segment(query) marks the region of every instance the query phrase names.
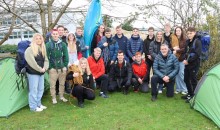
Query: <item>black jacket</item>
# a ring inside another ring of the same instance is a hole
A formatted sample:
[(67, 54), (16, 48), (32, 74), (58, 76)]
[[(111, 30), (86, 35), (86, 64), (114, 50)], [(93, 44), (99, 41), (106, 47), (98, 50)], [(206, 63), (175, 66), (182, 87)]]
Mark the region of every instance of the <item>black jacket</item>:
[[(85, 72), (82, 76), (83, 78), (83, 82), (82, 86), (93, 89), (93, 87), (94, 83), (92, 73), (91, 75), (87, 75)], [(71, 72), (68, 73), (66, 77), (66, 80), (73, 80), (74, 79), (72, 70)], [(77, 85), (79, 84), (75, 84), (73, 85)]]
[(130, 80), (132, 76), (132, 69), (130, 63), (124, 60), (122, 64), (122, 68), (119, 67), (117, 59), (115, 63), (111, 65), (111, 69), (109, 75), (109, 81), (112, 82), (110, 81), (115, 81), (117, 79), (122, 79), (128, 77), (128, 80)]
[(201, 41), (195, 36), (191, 42), (190, 42), (189, 38), (186, 42), (186, 55), (185, 59), (188, 61), (188, 65), (184, 66), (187, 68), (193, 68), (200, 64), (200, 59), (202, 48)]
[[(44, 63), (45, 59), (42, 54), (43, 53), (39, 53), (35, 58), (35, 60), (39, 66), (43, 68), (44, 67)], [(30, 74), (43, 75), (44, 73), (39, 72), (35, 70), (30, 66), (27, 64), (26, 71)]]
[(149, 37), (149, 34), (145, 40), (144, 39), (143, 51), (145, 54), (145, 59), (149, 59), (147, 57), (147, 55), (150, 55), (149, 48), (150, 44), (155, 38), (155, 36), (153, 36), (151, 40)]

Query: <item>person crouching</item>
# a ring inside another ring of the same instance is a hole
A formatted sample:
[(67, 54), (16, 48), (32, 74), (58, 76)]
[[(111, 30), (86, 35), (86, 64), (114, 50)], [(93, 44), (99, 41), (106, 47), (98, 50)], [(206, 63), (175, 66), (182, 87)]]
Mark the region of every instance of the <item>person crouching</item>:
[(166, 92), (167, 97), (173, 97), (174, 95), (174, 89), (175, 77), (178, 73), (179, 69), (179, 65), (178, 60), (174, 54), (170, 51), (167, 44), (162, 44), (160, 48), (160, 52), (159, 53), (156, 57), (153, 64), (153, 68), (154, 74), (151, 79), (152, 94), (151, 92), (152, 97), (151, 100), (154, 101), (157, 99), (157, 95), (158, 93), (157, 88), (157, 84), (160, 83), (160, 84), (164, 83), (167, 88), (167, 94)]
[(88, 63), (86, 58), (81, 58), (79, 62), (79, 66), (72, 64), (74, 65), (69, 66), (68, 74), (67, 75), (66, 79), (69, 80), (70, 85), (72, 86), (72, 90), (71, 94), (75, 97), (77, 98), (78, 102), (78, 106), (82, 108), (84, 107), (84, 99), (93, 100), (95, 99), (95, 94), (93, 88), (93, 76), (91, 74), (90, 70), (88, 66)]

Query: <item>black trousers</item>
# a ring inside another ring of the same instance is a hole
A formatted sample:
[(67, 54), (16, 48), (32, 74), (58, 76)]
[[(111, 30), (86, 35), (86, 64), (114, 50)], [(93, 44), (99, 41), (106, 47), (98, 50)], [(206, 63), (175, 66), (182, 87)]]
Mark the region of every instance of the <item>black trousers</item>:
[(199, 63), (198, 65), (192, 68), (186, 67), (185, 66), (184, 73), (184, 82), (186, 83), (187, 91), (188, 89), (188, 94), (192, 96), (194, 95), (194, 91), (196, 87), (198, 82), (197, 79), (197, 75), (199, 68)]
[(171, 81), (167, 83), (163, 81), (163, 79), (156, 75), (153, 75), (151, 78), (151, 84), (152, 90), (151, 95), (153, 96), (157, 96), (158, 92), (157, 85), (159, 84), (157, 83), (162, 84), (164, 83), (167, 88), (166, 96), (169, 97), (173, 97), (174, 95), (174, 86), (175, 82), (176, 81), (172, 80)]
[(147, 81), (143, 81), (143, 82), (141, 85), (136, 78), (132, 78), (132, 84), (134, 87), (134, 91), (138, 90), (139, 88), (140, 90), (140, 91), (144, 93), (149, 92), (149, 88), (148, 83)]
[(100, 85), (101, 92), (106, 93), (107, 93), (108, 83), (108, 75), (104, 74), (103, 75), (96, 79), (95, 79), (97, 84)]
[(117, 89), (120, 90), (121, 90), (124, 85), (124, 88), (127, 92), (128, 90), (130, 85), (131, 84), (127, 85), (126, 84), (128, 80), (128, 77), (124, 77), (126, 78), (119, 79), (109, 82), (108, 90), (109, 92), (113, 92), (117, 90)]
[(147, 70), (148, 74), (147, 81), (149, 84), (150, 80), (150, 71), (153, 65), (153, 61), (147, 58), (146, 57), (146, 62), (148, 66)]
[(77, 98), (78, 102), (84, 102), (84, 99), (93, 100), (95, 99), (95, 92), (91, 89), (86, 88), (81, 86), (82, 85), (76, 85), (73, 87), (72, 94), (73, 96)]

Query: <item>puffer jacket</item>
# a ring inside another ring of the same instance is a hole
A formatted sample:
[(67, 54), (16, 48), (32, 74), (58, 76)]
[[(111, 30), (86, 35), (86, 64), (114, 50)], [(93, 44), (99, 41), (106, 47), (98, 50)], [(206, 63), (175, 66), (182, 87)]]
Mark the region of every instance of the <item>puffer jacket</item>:
[(153, 68), (154, 74), (155, 74), (161, 78), (165, 77), (163, 76), (167, 76), (172, 80), (174, 80), (175, 76), (178, 74), (179, 70), (179, 64), (178, 60), (174, 54), (173, 55), (169, 49), (168, 55), (166, 59), (164, 59), (162, 54), (160, 51), (159, 53), (156, 57), (154, 61)]
[[(108, 40), (105, 36), (104, 37), (103, 36), (101, 40), (98, 44), (98, 48), (99, 46), (103, 51), (105, 48), (108, 48), (110, 53), (109, 60), (114, 61), (116, 60), (119, 46), (118, 45), (117, 41), (115, 40), (111, 37), (109, 40), (108, 42)], [(103, 45), (106, 41), (108, 44), (108, 45), (109, 46), (105, 47)], [(104, 62), (106, 62), (108, 61), (105, 61), (105, 57), (102, 58), (104, 58)], [(103, 52), (102, 55), (103, 57)]]
[(160, 43), (155, 40), (151, 42), (149, 48), (149, 52), (153, 60), (154, 60), (156, 56), (157, 56), (160, 51), (160, 48), (161, 44), (167, 44), (168, 46), (168, 43), (165, 39), (163, 43)]
[(127, 47), (127, 53), (130, 59), (131, 58), (135, 55), (136, 52), (141, 52), (142, 54), (143, 50), (143, 40), (139, 37), (141, 36), (135, 37), (132, 35), (128, 42)]

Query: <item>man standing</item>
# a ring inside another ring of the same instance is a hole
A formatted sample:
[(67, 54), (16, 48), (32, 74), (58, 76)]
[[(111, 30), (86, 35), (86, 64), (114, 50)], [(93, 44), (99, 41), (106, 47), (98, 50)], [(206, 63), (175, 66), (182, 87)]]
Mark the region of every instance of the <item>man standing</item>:
[(133, 75), (132, 78), (132, 84), (134, 87), (134, 92), (138, 92), (140, 88), (140, 91), (145, 93), (149, 91), (149, 88), (147, 80), (148, 74), (149, 72), (147, 71), (148, 69), (147, 65), (143, 59), (142, 61), (142, 56), (141, 52), (136, 52), (135, 56), (135, 60), (132, 64)]
[(125, 60), (124, 59), (124, 52), (120, 50), (119, 50), (117, 55), (117, 59), (115, 63), (111, 65), (111, 69), (109, 75), (109, 86), (108, 90), (111, 92), (115, 91), (117, 88), (119, 91), (122, 90), (123, 94), (127, 95), (128, 93), (129, 87), (131, 83), (132, 71), (130, 63)]
[(49, 67), (50, 85), (50, 90), (53, 104), (56, 104), (57, 102), (56, 97), (56, 93), (55, 88), (56, 82), (59, 78), (59, 92), (60, 100), (64, 101), (62, 102), (67, 102), (67, 99), (64, 98), (64, 85), (66, 77), (67, 66), (69, 61), (68, 60), (68, 53), (66, 44), (59, 39), (59, 37), (58, 30), (54, 29), (51, 33), (52, 39), (46, 45), (47, 52), (47, 56), (49, 61)]
[(122, 32), (122, 27), (121, 26), (117, 26), (116, 29), (116, 33), (114, 37), (112, 38), (115, 39), (117, 41), (119, 48), (119, 50), (123, 51), (124, 56), (125, 60), (129, 62), (129, 60), (127, 54), (127, 48), (128, 38), (125, 36), (124, 35)]
[(173, 55), (169, 49), (167, 44), (162, 44), (160, 48), (160, 52), (159, 53), (156, 57), (154, 61), (153, 67), (154, 73), (154, 74), (151, 79), (152, 95), (152, 96), (151, 100), (154, 101), (157, 99), (157, 93), (158, 95), (157, 86), (158, 83), (162, 84), (163, 83), (166, 85), (167, 89), (167, 94), (166, 92), (167, 97), (173, 97), (174, 95), (174, 89), (175, 77), (178, 73), (179, 69), (179, 65), (178, 60), (175, 55)]
[(197, 75), (200, 65), (200, 58), (202, 46), (201, 47), (201, 42), (196, 36), (196, 31), (194, 27), (189, 27), (187, 30), (187, 35), (189, 39), (186, 42), (187, 46), (186, 53), (186, 58), (183, 62), (185, 65), (184, 76), (184, 80), (186, 84), (188, 92), (188, 95), (183, 96), (180, 98), (185, 99), (186, 99), (186, 102), (190, 102), (189, 101), (194, 95), (194, 91), (197, 85)]
[(90, 56), (88, 57), (88, 61), (91, 72), (93, 76), (93, 78), (95, 82), (100, 84), (101, 91), (100, 92), (99, 96), (103, 97), (104, 98), (108, 98), (107, 94), (108, 80), (108, 75), (105, 74), (105, 68), (103, 58), (101, 56), (101, 49), (97, 47), (97, 48), (94, 49), (94, 53)]
[(81, 50), (83, 57), (87, 58), (86, 52), (89, 48), (89, 46), (86, 46), (84, 40), (84, 38), (82, 34), (83, 34), (83, 30), (82, 27), (77, 27), (76, 29), (76, 33), (75, 33), (77, 41), (79, 41), (81, 49)]
[(129, 57), (129, 58), (131, 64), (134, 60), (135, 62), (135, 56), (136, 52), (140, 52), (142, 55), (143, 49), (143, 41), (140, 37), (139, 33), (139, 29), (138, 28), (134, 28), (132, 32), (131, 38), (129, 40), (127, 46), (127, 53)]
[(63, 40), (61, 41), (67, 44), (65, 33), (65, 27), (62, 25), (58, 25), (57, 28), (59, 36), (59, 39)]
[(153, 59), (151, 57), (149, 50), (150, 43), (155, 39), (154, 32), (154, 28), (153, 27), (149, 27), (148, 30), (148, 35), (146, 39), (144, 40), (143, 51), (145, 54), (145, 60), (148, 66), (148, 79), (147, 80), (149, 84), (150, 78), (150, 71), (153, 64)]

